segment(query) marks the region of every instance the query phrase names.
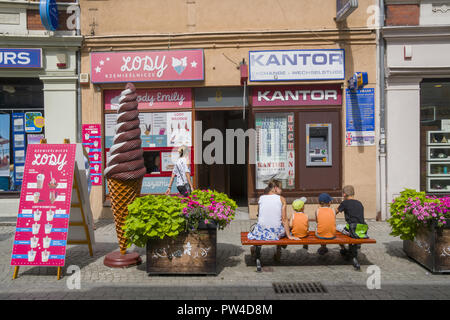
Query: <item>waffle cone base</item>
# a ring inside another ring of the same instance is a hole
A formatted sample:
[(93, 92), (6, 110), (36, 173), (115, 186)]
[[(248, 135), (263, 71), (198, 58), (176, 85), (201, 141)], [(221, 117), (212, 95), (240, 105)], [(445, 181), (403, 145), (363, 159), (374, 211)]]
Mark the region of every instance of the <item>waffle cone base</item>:
[(126, 218), (128, 215), (128, 205), (132, 203), (136, 197), (140, 195), (143, 177), (139, 179), (131, 180), (125, 180), (107, 179), (109, 193), (111, 200), (111, 204), (119, 246), (120, 252), (122, 255), (126, 255), (127, 241), (123, 228)]

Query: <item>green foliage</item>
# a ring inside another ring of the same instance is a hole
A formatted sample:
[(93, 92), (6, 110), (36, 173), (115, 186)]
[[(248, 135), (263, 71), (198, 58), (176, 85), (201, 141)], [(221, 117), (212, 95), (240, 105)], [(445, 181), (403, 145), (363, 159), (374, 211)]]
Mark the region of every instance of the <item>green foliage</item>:
[(176, 238), (180, 232), (184, 231), (186, 225), (186, 221), (182, 214), (183, 208), (187, 206), (179, 198), (174, 196), (158, 195), (149, 195), (136, 198), (128, 207), (129, 213), (123, 228), (128, 241), (128, 247), (132, 244), (141, 247), (145, 247), (148, 240), (152, 238), (158, 238), (162, 239), (166, 237)]
[(399, 197), (395, 198), (390, 205), (390, 209), (391, 217), (387, 221), (391, 226), (392, 231), (390, 235), (396, 236), (400, 236), (400, 239), (405, 240), (414, 240), (417, 230), (420, 225), (418, 221), (416, 216), (408, 209), (408, 201), (416, 201), (418, 200), (422, 203), (428, 201), (425, 192), (418, 192), (413, 189), (406, 189), (401, 192)]
[(219, 203), (223, 203), (231, 208), (233, 211), (236, 210), (237, 206), (236, 202), (228, 197), (225, 193), (221, 193), (217, 191), (209, 190), (195, 190), (191, 192), (190, 198), (194, 199), (204, 206), (208, 206), (212, 204), (214, 202), (212, 201)]

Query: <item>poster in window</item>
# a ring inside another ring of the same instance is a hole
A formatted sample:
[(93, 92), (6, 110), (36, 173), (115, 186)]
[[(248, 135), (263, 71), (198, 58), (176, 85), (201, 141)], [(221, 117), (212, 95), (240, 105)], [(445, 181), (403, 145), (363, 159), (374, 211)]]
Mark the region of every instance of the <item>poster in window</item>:
[(0, 114), (0, 176), (4, 176), (9, 177), (10, 173), (10, 118), (10, 114)]
[(284, 189), (291, 189), (295, 188), (295, 164), (294, 117), (293, 113), (285, 113), (269, 114), (255, 114), (255, 128), (257, 133), (256, 154), (256, 189), (264, 189), (270, 179), (276, 179), (281, 181)]
[[(184, 145), (189, 147), (192, 146), (192, 112), (165, 112), (163, 113), (139, 113), (142, 145), (143, 148), (168, 147), (178, 147)], [(105, 148), (111, 148), (115, 131), (117, 115), (115, 114), (105, 114)]]

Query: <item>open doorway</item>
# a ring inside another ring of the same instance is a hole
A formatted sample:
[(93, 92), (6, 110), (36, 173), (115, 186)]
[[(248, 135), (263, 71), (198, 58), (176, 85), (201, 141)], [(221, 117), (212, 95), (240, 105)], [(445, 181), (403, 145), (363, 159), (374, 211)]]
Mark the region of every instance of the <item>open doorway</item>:
[[(234, 146), (234, 158), (231, 164), (226, 163), (227, 148), (226, 133), (226, 129), (238, 129), (247, 130), (247, 120), (243, 118), (242, 110), (222, 110), (206, 111), (196, 111), (196, 121), (202, 121), (202, 138), (208, 129), (216, 129), (221, 132), (223, 139), (223, 156), (222, 163), (207, 164), (203, 163), (197, 165), (198, 183), (198, 188), (203, 189), (209, 188), (217, 191), (226, 193), (228, 196), (237, 202), (238, 206), (247, 206), (248, 202), (247, 193), (247, 167), (248, 155), (245, 153), (245, 163), (239, 164), (236, 138), (233, 144)], [(205, 148), (213, 141), (202, 141), (202, 155)], [(248, 140), (246, 140), (245, 152), (248, 153)], [(216, 160), (220, 163), (220, 158)]]

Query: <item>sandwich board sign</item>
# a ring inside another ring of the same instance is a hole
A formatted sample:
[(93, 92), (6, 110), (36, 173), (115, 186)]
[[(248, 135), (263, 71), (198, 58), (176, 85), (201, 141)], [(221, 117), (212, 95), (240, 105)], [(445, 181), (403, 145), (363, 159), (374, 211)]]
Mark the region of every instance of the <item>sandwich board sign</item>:
[[(11, 260), (11, 265), (15, 267), (13, 279), (17, 277), (19, 266), (53, 266), (58, 267), (58, 280), (60, 277), (61, 267), (65, 265), (66, 250), (67, 244), (88, 244), (91, 256), (93, 239), (92, 216), (87, 195), (87, 188), (86, 177), (81, 175), (78, 164), (83, 156), (81, 144), (77, 145), (76, 144), (32, 144), (28, 146), (26, 157), (23, 181), (21, 192), (17, 222)], [(80, 226), (84, 228), (84, 240), (73, 227)], [(73, 210), (72, 218), (71, 213), (72, 207), (79, 210)], [(73, 236), (80, 240), (72, 240)]]

